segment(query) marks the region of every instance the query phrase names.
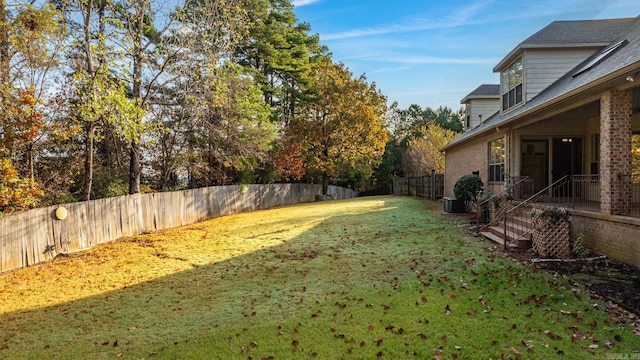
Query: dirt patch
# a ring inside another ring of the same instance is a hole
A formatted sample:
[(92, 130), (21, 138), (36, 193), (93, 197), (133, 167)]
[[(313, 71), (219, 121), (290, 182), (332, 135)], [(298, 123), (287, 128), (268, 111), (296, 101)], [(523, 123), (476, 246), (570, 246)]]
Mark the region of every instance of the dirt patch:
[[(532, 263), (538, 268), (559, 273), (566, 276), (571, 282), (581, 283), (594, 293), (613, 301), (621, 307), (636, 315), (640, 315), (640, 270), (632, 266), (605, 258), (591, 261), (575, 261), (569, 262), (553, 261)], [(513, 257), (529, 262), (537, 258), (536, 254), (531, 250), (511, 250), (510, 253)]]

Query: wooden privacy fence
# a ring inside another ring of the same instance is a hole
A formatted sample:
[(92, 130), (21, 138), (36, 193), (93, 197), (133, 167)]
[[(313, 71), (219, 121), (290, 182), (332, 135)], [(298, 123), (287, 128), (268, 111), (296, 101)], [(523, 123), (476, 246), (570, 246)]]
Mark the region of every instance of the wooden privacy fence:
[[(56, 216), (56, 210), (61, 206), (53, 206), (35, 209), (16, 214), (11, 214), (0, 218), (0, 272), (21, 268), (51, 259), (60, 253), (72, 252), (85, 249), (123, 237), (186, 225), (221, 216), (242, 212), (265, 209), (280, 206), (314, 201), (316, 195), (322, 192), (322, 185), (298, 184), (268, 184), (270, 185), (223, 186), (211, 187), (171, 192), (127, 195), (123, 196), (62, 205), (67, 209), (67, 217), (60, 221)], [(336, 198), (341, 199), (356, 197), (358, 193), (349, 189), (329, 185), (329, 193), (336, 194)]]

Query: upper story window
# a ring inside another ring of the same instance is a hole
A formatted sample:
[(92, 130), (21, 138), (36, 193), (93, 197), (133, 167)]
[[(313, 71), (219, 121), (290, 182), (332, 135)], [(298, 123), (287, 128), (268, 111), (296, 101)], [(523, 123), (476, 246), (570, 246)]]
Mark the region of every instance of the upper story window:
[(466, 129), (469, 129), (471, 126), (471, 113), (470, 104), (468, 103), (466, 104), (465, 105), (466, 123)]
[(518, 58), (510, 67), (501, 73), (501, 83), (502, 105), (502, 111), (506, 110), (518, 104), (522, 103), (523, 99), (523, 71), (522, 58)]

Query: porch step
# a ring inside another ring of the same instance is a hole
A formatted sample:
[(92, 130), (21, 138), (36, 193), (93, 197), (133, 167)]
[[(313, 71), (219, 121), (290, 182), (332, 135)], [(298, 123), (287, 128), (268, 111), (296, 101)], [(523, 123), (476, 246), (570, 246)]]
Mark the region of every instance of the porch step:
[[(481, 231), (479, 234), (483, 237), (491, 241), (501, 246), (499, 247), (504, 247), (504, 241), (502, 236), (495, 235), (493, 232), (485, 230), (486, 231)], [(517, 248), (518, 246), (514, 243), (510, 243), (506, 246), (509, 248)]]
[[(532, 246), (531, 243), (530, 236), (526, 235), (530, 228), (517, 227), (517, 233), (514, 228), (508, 226), (507, 229), (506, 236), (509, 241), (509, 247), (529, 248)], [(504, 247), (504, 231), (503, 224), (499, 224), (498, 226), (488, 226), (485, 230), (480, 232), (481, 235), (490, 240), (498, 243)]]

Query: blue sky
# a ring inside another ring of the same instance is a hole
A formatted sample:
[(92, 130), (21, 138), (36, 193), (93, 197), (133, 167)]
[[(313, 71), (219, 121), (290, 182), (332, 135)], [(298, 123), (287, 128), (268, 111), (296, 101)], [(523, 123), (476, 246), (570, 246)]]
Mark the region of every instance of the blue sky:
[(343, 62), (355, 76), (365, 74), (369, 82), (374, 82), (391, 103), (397, 101), (401, 109), (413, 104), (433, 108), (447, 106), (456, 110), (460, 107), (460, 100), (480, 84), (499, 83), (499, 76), (491, 70), (504, 56), (521, 42), (551, 22), (557, 20), (582, 20), (640, 16), (640, 1), (633, 0), (408, 0), (292, 0), (298, 21), (311, 24), (311, 33), (319, 34), (321, 43), (329, 48), (335, 62)]

